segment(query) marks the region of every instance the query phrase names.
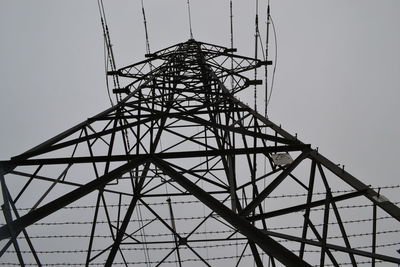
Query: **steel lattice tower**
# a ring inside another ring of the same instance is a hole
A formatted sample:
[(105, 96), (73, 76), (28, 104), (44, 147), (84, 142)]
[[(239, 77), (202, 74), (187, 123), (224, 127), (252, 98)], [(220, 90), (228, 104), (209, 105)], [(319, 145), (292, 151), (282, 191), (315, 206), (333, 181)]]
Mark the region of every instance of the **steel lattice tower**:
[(246, 72), (270, 63), (234, 54), (235, 50), (196, 41), (192, 39), (148, 55), (146, 60), (109, 73), (127, 81), (126, 87), (116, 88), (114, 92), (125, 96), (118, 104), (22, 154), (1, 163), (0, 176), (4, 203), (2, 207), (6, 223), (0, 227), (2, 257), (18, 264), (53, 265), (61, 264), (96, 266), (102, 265), (191, 266), (247, 266), (252, 263), (258, 266), (338, 266), (347, 263), (353, 266), (374, 266), (379, 262), (400, 264), (400, 259), (392, 252), (379, 245), (379, 227), (399, 228), (400, 209), (387, 199), (287, 132), (237, 99), (235, 95), (260, 81), (248, 79)]

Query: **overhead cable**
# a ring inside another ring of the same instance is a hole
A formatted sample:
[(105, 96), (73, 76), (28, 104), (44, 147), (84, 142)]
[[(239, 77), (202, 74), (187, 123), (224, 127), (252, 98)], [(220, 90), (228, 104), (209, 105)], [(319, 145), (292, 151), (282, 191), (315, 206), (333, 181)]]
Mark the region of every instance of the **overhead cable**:
[(271, 98), (274, 86), (275, 77), (277, 64), (278, 58), (278, 45), (276, 29), (274, 22), (271, 15), (269, 16), (273, 31), (274, 37), (275, 48), (274, 65), (272, 77), (271, 83), (271, 87), (269, 93), (269, 95), (267, 100), (267, 104), (268, 106), (271, 99)]
[[(104, 8), (103, 1), (101, 0), (97, 0), (100, 16), (103, 33), (104, 40), (105, 54), (105, 62), (106, 74), (106, 76), (108, 71), (109, 66), (110, 67), (112, 71), (116, 71), (116, 67), (114, 55), (111, 42), (106, 16)], [(114, 86), (115, 88), (119, 88), (119, 82), (118, 77), (117, 75), (113, 75), (113, 80)], [(112, 100), (111, 98), (109, 85), (107, 76), (106, 77), (107, 92), (112, 106), (113, 105), (114, 105)]]
[[(304, 197), (308, 195), (308, 193), (299, 193), (297, 194), (291, 194), (271, 195), (266, 198), (268, 199), (294, 198)], [(84, 205), (80, 206), (67, 206), (62, 209), (84, 209), (88, 208), (91, 209), (97, 207), (94, 205)], [(171, 201), (172, 204), (191, 204), (202, 203), (198, 200), (188, 200), (186, 201)], [(400, 188), (400, 185), (386, 185), (388, 186), (374, 187), (370, 188), (376, 190), (381, 189), (396, 189)], [(349, 193), (356, 192), (355, 190), (337, 190), (330, 192), (333, 194), (345, 193)], [(359, 207), (363, 207), (372, 206), (373, 204), (372, 202), (371, 204), (359, 205), (343, 206), (343, 208), (352, 207), (356, 208)], [(168, 204), (164, 202), (154, 202), (152, 203), (148, 203), (149, 206), (164, 205)], [(106, 206), (110, 208), (122, 206), (128, 206), (128, 204), (111, 204)], [(320, 192), (313, 192), (312, 196), (325, 195), (327, 192), (322, 191)], [(17, 208), (17, 210), (30, 210), (31, 208), (24, 207), (22, 208)], [(400, 202), (392, 202), (396, 205), (400, 203)], [(244, 200), (244, 198), (238, 198), (238, 200)], [(253, 198), (246, 198), (251, 200)], [(98, 207), (104, 207), (103, 205)]]
[[(265, 60), (268, 61), (269, 55), (269, 49), (268, 51), (269, 45), (269, 34), (270, 16), (270, 0), (268, 0), (267, 7), (267, 26), (266, 35), (265, 54)], [(265, 67), (265, 117), (268, 117), (268, 64), (266, 64)]]
[[(86, 253), (90, 250), (84, 249), (75, 249), (73, 250), (49, 250), (37, 251), (38, 254), (69, 254), (82, 253)], [(192, 246), (193, 249), (200, 249), (228, 247), (232, 247), (238, 245), (242, 246), (247, 244), (247, 242), (231, 243), (215, 244), (199, 246)], [(136, 247), (125, 247), (120, 249), (122, 251), (142, 251), (144, 248)], [(152, 247), (148, 249), (154, 251), (163, 250), (171, 250), (171, 247), (167, 246), (162, 246), (160, 247)], [(389, 243), (385, 243), (376, 246), (378, 247), (386, 247), (395, 246), (400, 244), (400, 242), (393, 242)], [(371, 248), (370, 244), (365, 246), (353, 247), (354, 249), (367, 248)], [(32, 252), (29, 250), (22, 250), (21, 253), (24, 254), (29, 254)], [(317, 253), (321, 250), (306, 250), (306, 252), (312, 252)], [(105, 249), (93, 249), (92, 252), (100, 252)], [(179, 249), (187, 250), (190, 248), (183, 246)], [(14, 251), (7, 251), (6, 254), (16, 253)], [(277, 240), (278, 243), (284, 243), (282, 242), (287, 240)], [(309, 240), (315, 240), (314, 238)], [(338, 237), (341, 238), (343, 237)]]

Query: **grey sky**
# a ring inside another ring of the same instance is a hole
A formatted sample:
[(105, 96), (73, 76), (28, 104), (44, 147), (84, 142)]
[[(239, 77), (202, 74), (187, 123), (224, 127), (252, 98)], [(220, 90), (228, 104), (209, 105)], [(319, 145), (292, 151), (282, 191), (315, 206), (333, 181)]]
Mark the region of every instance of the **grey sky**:
[[(400, 1), (308, 1), (272, 1), (272, 15), (277, 28), (278, 40), (278, 67), (275, 86), (270, 108), (270, 119), (293, 133), (297, 132), (301, 140), (319, 147), (321, 152), (336, 162), (346, 165), (346, 169), (368, 184), (397, 184), (399, 175), (397, 156), (400, 146), (398, 139), (400, 129), (397, 124), (399, 111), (400, 35), (398, 30)], [(2, 126), (0, 157), (5, 159), (22, 152), (106, 108), (108, 104), (104, 80), (103, 43), (96, 1), (4, 1), (0, 3), (0, 23), (1, 41), (0, 46), (2, 93), (0, 100), (0, 121)], [(140, 1), (105, 2), (117, 65), (120, 67), (142, 59), (145, 50)], [(150, 44), (153, 51), (187, 40), (189, 36), (185, 0), (157, 1), (145, 1), (150, 37)], [(207, 1), (191, 0), (194, 38), (202, 41), (229, 46), (229, 1)], [(254, 3), (250, 1), (234, 1), (235, 46), (240, 54), (252, 56), (254, 52)], [(260, 1), (260, 26), (265, 37), (265, 1)], [(252, 90), (248, 90), (246, 102), (252, 103)]]

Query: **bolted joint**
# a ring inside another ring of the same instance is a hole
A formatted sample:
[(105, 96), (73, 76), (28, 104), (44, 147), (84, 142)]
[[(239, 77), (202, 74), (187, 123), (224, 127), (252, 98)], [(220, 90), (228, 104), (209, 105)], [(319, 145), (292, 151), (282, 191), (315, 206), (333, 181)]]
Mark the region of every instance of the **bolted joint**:
[(260, 85), (262, 84), (262, 80), (246, 80), (245, 84), (246, 88), (247, 86), (256, 85)]
[(127, 88), (115, 88), (114, 90), (113, 88), (113, 93), (116, 94), (124, 93), (128, 95), (130, 92), (131, 91)]
[(235, 48), (225, 48), (224, 53), (232, 53), (237, 52), (237, 49)]
[(257, 65), (262, 66), (266, 66), (274, 64), (273, 63), (273, 61), (268, 60), (266, 61), (259, 61), (259, 64)]
[(179, 243), (178, 241), (179, 246), (183, 245), (187, 245), (187, 238), (185, 238), (181, 237), (180, 239), (179, 237)]

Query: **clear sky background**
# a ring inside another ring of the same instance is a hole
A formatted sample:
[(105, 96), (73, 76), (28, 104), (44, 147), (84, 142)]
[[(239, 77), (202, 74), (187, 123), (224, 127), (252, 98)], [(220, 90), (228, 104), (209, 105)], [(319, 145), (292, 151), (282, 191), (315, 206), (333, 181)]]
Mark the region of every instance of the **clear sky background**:
[[(400, 150), (399, 102), (400, 96), (400, 15), (400, 1), (344, 0), (329, 1), (307, 0), (271, 0), (272, 15), (276, 26), (278, 39), (278, 63), (274, 89), (269, 110), (270, 119), (312, 146), (336, 163), (345, 165), (347, 170), (366, 184), (379, 185), (399, 184), (400, 171), (398, 154)], [(4, 160), (23, 152), (87, 118), (100, 112), (109, 106), (105, 83), (102, 31), (96, 0), (80, 1), (76, 0), (62, 1), (47, 0), (25, 1), (1, 0), (0, 5), (0, 76), (1, 86), (0, 109), (0, 159)], [(104, 1), (117, 65), (121, 67), (144, 58), (145, 43), (140, 1)], [(151, 50), (155, 51), (188, 39), (189, 35), (186, 0), (145, 0), (150, 39)], [(191, 0), (193, 33), (196, 40), (222, 45), (229, 46), (229, 0)], [(238, 54), (250, 56), (254, 55), (254, 17), (255, 1), (234, 0), (234, 46), (238, 48)], [(260, 1), (260, 31), (265, 39), (266, 1)], [(252, 103), (253, 90), (249, 89), (242, 101)], [(259, 106), (263, 105), (263, 90), (261, 86)], [(271, 53), (276, 48), (271, 41)]]

